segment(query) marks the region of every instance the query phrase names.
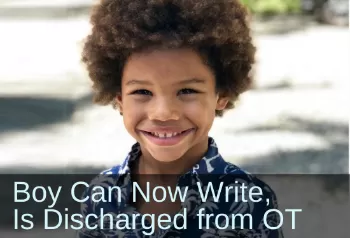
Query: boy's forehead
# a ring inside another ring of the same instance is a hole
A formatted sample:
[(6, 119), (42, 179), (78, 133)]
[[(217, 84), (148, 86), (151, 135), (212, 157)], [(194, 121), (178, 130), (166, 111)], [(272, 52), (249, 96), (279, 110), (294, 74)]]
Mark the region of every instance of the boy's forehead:
[(167, 78), (167, 81), (182, 81), (187, 80), (187, 83), (202, 83), (213, 76), (211, 71), (203, 62), (199, 55), (190, 50), (164, 50), (160, 51), (153, 51), (149, 53), (141, 53), (133, 55), (126, 62), (123, 72), (123, 80), (130, 85), (129, 81), (138, 82), (136, 81), (147, 80), (162, 79)]
[(134, 66), (140, 67), (144, 69), (149, 67), (154, 69), (154, 66), (158, 66), (157, 68), (161, 66), (167, 66), (167, 68), (183, 66), (185, 71), (192, 68), (190, 67), (185, 67), (189, 64), (194, 65), (199, 65), (203, 63), (199, 55), (195, 52), (191, 50), (187, 49), (174, 49), (172, 50), (154, 50), (149, 52), (139, 53), (132, 54), (127, 60), (126, 67)]

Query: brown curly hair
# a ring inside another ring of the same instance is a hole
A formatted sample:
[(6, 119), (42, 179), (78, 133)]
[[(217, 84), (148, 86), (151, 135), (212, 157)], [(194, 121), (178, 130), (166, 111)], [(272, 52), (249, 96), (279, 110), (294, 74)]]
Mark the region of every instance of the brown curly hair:
[[(233, 108), (240, 94), (251, 88), (252, 80), (249, 74), (254, 63), (255, 49), (250, 32), (247, 9), (237, 0), (101, 0), (99, 4), (95, 5), (92, 10), (90, 22), (92, 26), (92, 33), (87, 36), (82, 55), (82, 61), (86, 64), (89, 76), (93, 82), (94, 96), (94, 102), (103, 105), (114, 104), (116, 95), (121, 92), (121, 77), (124, 64), (129, 56), (133, 53), (142, 51), (153, 47), (160, 48), (171, 48), (190, 47), (198, 52), (203, 58), (204, 62), (210, 66), (216, 76), (216, 89), (220, 96), (230, 98), (225, 110)], [(224, 111), (216, 111), (216, 116), (222, 116)]]

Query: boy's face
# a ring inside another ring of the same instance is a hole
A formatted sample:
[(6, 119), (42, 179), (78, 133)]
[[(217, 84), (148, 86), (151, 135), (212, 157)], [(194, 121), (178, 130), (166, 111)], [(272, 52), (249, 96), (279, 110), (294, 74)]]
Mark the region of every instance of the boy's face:
[(140, 143), (143, 154), (148, 154), (158, 161), (169, 162), (188, 156), (199, 156), (207, 150), (208, 134), (215, 117), (215, 110), (223, 110), (227, 103), (227, 99), (219, 99), (215, 89), (215, 78), (209, 67), (205, 65), (197, 53), (189, 49), (160, 50), (132, 55), (126, 62), (122, 77), (122, 92), (117, 98), (117, 102), (122, 113), (125, 126), (128, 132)]

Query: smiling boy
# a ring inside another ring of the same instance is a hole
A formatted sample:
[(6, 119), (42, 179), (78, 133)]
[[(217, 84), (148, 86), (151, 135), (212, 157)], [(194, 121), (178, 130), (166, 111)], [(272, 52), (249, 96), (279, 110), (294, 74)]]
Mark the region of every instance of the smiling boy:
[(229, 99), (219, 97), (216, 92), (215, 85), (215, 77), (212, 71), (203, 62), (199, 55), (192, 49), (178, 49), (154, 50), (133, 55), (127, 60), (122, 77), (122, 92), (117, 98), (118, 107), (123, 114), (125, 128), (141, 144), (142, 158), (138, 164), (143, 173), (169, 174), (167, 173), (182, 174), (199, 161), (197, 159), (203, 157), (208, 148), (208, 134), (215, 117), (215, 110), (223, 111)]
[[(208, 136), (215, 117), (223, 116), (225, 111), (233, 108), (240, 94), (248, 90), (252, 83), (249, 73), (254, 62), (255, 47), (252, 43), (246, 9), (236, 0), (102, 0), (94, 9), (91, 16), (92, 32), (87, 38), (83, 53), (83, 61), (86, 65), (95, 90), (95, 102), (103, 105), (112, 104), (118, 109), (123, 117), (125, 128), (136, 141), (123, 163), (105, 171), (92, 184), (104, 183), (110, 186), (120, 186), (123, 194), (108, 203), (97, 203), (90, 200), (83, 204), (82, 212), (84, 217), (90, 214), (95, 214), (97, 218), (87, 223), (95, 225), (93, 229), (82, 229), (79, 233), (79, 237), (122, 237), (145, 237), (145, 230), (156, 228), (152, 237), (256, 237), (283, 238), (282, 231), (267, 228), (263, 218), (268, 209), (277, 208), (276, 199), (272, 190), (264, 183), (232, 164), (225, 161), (220, 154), (214, 139)], [(265, 190), (261, 196), (265, 199), (262, 203), (247, 203), (243, 205), (238, 202), (226, 203), (212, 198), (205, 202), (200, 200), (200, 195), (194, 185), (200, 184), (204, 188), (210, 187), (211, 181), (222, 180), (232, 184), (236, 181), (232, 175), (239, 177), (242, 185), (259, 186)], [(134, 195), (131, 184), (136, 181), (143, 189), (148, 181), (155, 185), (191, 187), (185, 202), (131, 200)], [(207, 209), (206, 213), (229, 215), (233, 213), (252, 214), (254, 221), (249, 229), (239, 229), (235, 227), (219, 230), (218, 221), (212, 219), (206, 229), (199, 229), (197, 211), (203, 212), (203, 208)], [(180, 218), (180, 224), (186, 220), (187, 228), (182, 230), (177, 227), (179, 220), (171, 221), (167, 229), (160, 229), (165, 226), (155, 224), (152, 228), (146, 227), (147, 221), (142, 218), (142, 214), (152, 214), (159, 218), (164, 214), (179, 215), (185, 210), (185, 217)], [(118, 214), (123, 214), (127, 217), (138, 215), (133, 221), (133, 230), (128, 226), (104, 229), (99, 222), (101, 208), (104, 213), (112, 214), (107, 223), (114, 219), (113, 223), (123, 222)], [(268, 220), (273, 224), (278, 224), (278, 216), (270, 214)], [(92, 193), (92, 189), (87, 189), (86, 194)], [(267, 206), (265, 202), (266, 198), (270, 201)]]

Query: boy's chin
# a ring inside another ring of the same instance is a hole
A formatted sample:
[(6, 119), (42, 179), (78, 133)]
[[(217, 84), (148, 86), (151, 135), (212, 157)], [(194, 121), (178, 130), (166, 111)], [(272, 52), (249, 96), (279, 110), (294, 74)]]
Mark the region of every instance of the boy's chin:
[(173, 148), (163, 148), (159, 149), (153, 149), (149, 150), (149, 152), (155, 160), (159, 161), (160, 162), (174, 162), (178, 160), (182, 157), (183, 157), (187, 150), (182, 150), (178, 148), (177, 149)]

